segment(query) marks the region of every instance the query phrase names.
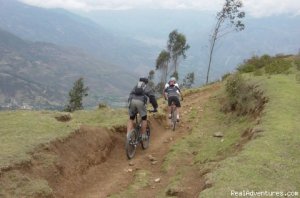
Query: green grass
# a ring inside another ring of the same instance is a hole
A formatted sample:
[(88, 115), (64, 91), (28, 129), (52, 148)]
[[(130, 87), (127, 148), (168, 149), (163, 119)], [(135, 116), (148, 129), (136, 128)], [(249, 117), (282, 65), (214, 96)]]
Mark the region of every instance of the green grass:
[(47, 143), (54, 139), (66, 137), (72, 132), (83, 124), (91, 126), (100, 126), (110, 128), (115, 125), (126, 125), (127, 115), (125, 110), (115, 110), (108, 108), (99, 110), (81, 111), (77, 111), (72, 114), (72, 120), (68, 122), (60, 122), (55, 119), (55, 116), (65, 113), (52, 111), (4, 111), (0, 112), (0, 118), (1, 116), (0, 125), (0, 169), (14, 164), (29, 160), (31, 156), (29, 153), (38, 145)]
[(262, 81), (262, 86), (267, 92), (270, 101), (267, 105), (264, 116), (262, 118), (260, 127), (264, 130), (261, 137), (249, 142), (245, 147), (243, 151), (236, 156), (230, 157), (220, 163), (220, 167), (212, 173), (215, 186), (202, 192), (199, 197), (230, 197), (231, 190), (240, 191), (244, 190), (263, 191), (300, 191), (300, 179), (299, 181), (300, 169), (299, 165), (300, 163), (300, 138), (299, 134), (300, 124), (300, 86), (296, 82), (295, 75), (275, 75), (270, 78), (262, 77), (258, 79)]

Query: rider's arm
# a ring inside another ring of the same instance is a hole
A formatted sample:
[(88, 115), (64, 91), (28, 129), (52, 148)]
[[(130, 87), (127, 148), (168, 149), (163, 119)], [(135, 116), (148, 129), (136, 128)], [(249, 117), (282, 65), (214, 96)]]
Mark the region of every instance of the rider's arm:
[(158, 107), (157, 101), (153, 90), (151, 89), (149, 88), (151, 87), (146, 87), (145, 92), (145, 94), (149, 97), (149, 101), (153, 107), (154, 111), (156, 111)]
[(182, 101), (183, 99), (183, 95), (179, 87), (180, 86), (176, 86), (179, 92), (181, 99)]

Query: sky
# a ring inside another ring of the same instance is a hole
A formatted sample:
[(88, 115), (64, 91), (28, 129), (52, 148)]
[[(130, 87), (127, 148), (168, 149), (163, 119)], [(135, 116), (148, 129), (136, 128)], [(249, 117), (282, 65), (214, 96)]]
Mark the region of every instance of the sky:
[[(225, 1), (226, 0), (19, 0), (28, 4), (48, 8), (63, 8), (72, 11), (110, 10), (138, 9), (182, 9), (205, 10), (209, 10), (216, 11), (220, 10)], [(300, 0), (242, 0), (244, 6), (244, 10), (248, 14), (254, 17), (262, 17), (283, 14), (287, 14), (293, 16), (300, 15)]]

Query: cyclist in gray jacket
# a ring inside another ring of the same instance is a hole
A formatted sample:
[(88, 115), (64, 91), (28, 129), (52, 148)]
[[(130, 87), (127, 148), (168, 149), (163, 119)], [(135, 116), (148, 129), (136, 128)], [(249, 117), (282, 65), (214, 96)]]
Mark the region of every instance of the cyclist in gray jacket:
[(149, 97), (149, 102), (152, 104), (153, 108), (152, 112), (157, 112), (157, 109), (158, 105), (155, 97), (154, 92), (150, 86), (148, 86), (148, 78), (146, 78), (142, 77), (137, 84), (130, 93), (128, 101), (129, 103), (129, 118), (130, 118), (127, 125), (127, 133), (133, 130), (133, 125), (136, 114), (139, 113), (141, 117), (142, 121), (141, 132), (143, 141), (147, 139), (146, 131), (147, 123), (147, 107), (146, 107), (148, 99)]

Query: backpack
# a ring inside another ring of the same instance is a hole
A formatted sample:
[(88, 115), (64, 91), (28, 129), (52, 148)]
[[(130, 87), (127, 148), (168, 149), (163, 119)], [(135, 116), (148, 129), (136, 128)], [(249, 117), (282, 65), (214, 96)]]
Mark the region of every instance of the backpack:
[(134, 94), (137, 95), (144, 95), (145, 94), (144, 91), (146, 86), (144, 82), (140, 81), (139, 81), (134, 90)]

